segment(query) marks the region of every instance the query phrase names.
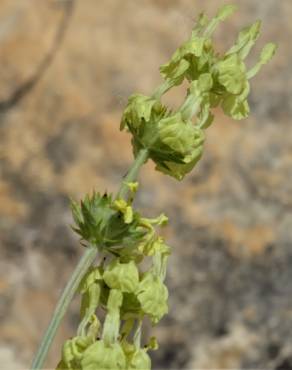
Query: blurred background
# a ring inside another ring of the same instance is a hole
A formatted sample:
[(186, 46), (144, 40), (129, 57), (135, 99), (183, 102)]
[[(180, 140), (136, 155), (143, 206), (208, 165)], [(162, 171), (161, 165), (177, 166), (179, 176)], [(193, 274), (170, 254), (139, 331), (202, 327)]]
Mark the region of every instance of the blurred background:
[[(189, 35), (196, 16), (203, 10), (211, 16), (224, 1), (218, 0), (0, 0), (0, 174), (0, 368), (7, 370), (28, 368), (33, 354), (47, 325), (56, 301), (83, 250), (70, 228), (72, 220), (69, 208), (69, 196), (78, 199), (93, 189), (115, 191), (132, 160), (129, 135), (119, 132), (119, 120), (129, 94), (136, 92), (150, 94), (161, 81), (158, 68)], [(154, 216), (163, 211), (170, 217), (170, 224), (164, 233), (173, 249), (167, 280), (170, 291), (170, 313), (153, 331), (160, 343), (160, 349), (152, 355), (154, 368), (193, 369), (292, 369), (292, 141), (291, 126), (292, 0), (233, 0), (239, 7), (239, 12), (218, 29), (216, 38), (219, 51), (228, 48), (242, 26), (259, 18), (263, 20), (262, 36), (251, 58), (252, 64), (266, 41), (273, 41), (279, 44), (277, 56), (254, 80), (250, 101), (252, 113), (249, 119), (236, 123), (218, 111), (216, 121), (208, 131), (203, 159), (191, 174), (181, 183), (155, 172), (152, 163), (147, 164), (141, 174), (142, 182), (136, 205), (145, 214)], [(72, 305), (50, 353), (47, 366), (54, 367), (59, 359), (61, 342), (74, 334), (78, 320), (78, 299)], [(183, 90), (177, 89), (168, 96), (169, 105), (176, 107), (183, 99)]]

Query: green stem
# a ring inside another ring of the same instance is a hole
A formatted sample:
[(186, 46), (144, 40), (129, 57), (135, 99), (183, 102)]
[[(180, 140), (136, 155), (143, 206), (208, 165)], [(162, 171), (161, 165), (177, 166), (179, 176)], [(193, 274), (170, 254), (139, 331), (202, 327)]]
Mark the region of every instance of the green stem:
[(85, 273), (94, 261), (97, 255), (97, 247), (92, 246), (87, 248), (76, 267), (61, 296), (56, 307), (49, 325), (44, 335), (41, 343), (36, 354), (34, 359), (32, 363), (32, 370), (41, 369), (51, 344), (56, 334), (58, 328), (80, 283)]
[(149, 151), (146, 149), (141, 149), (138, 153), (135, 160), (129, 170), (126, 176), (124, 177), (123, 182), (117, 194), (116, 198), (125, 198), (129, 190), (127, 183), (128, 183), (136, 179), (140, 168), (147, 160), (149, 156)]
[[(95, 246), (89, 246), (86, 250), (77, 265), (60, 298), (58, 302), (46, 332), (43, 337), (40, 345), (32, 363), (31, 370), (40, 370), (43, 365), (50, 347), (60, 324), (66, 312), (83, 277), (96, 258), (98, 250)], [(125, 197), (129, 191), (127, 183), (136, 180), (140, 167), (147, 161), (149, 154), (147, 149), (141, 149), (123, 181), (123, 182), (117, 195), (117, 197)]]

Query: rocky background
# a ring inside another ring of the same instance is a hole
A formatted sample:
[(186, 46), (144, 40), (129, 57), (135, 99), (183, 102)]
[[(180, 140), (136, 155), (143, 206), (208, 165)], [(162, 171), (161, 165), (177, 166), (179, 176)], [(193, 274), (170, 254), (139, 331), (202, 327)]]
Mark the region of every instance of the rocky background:
[[(72, 221), (69, 206), (69, 196), (78, 199), (93, 189), (115, 191), (132, 158), (128, 135), (119, 131), (119, 120), (128, 95), (134, 92), (150, 93), (160, 82), (158, 66), (167, 61), (174, 50), (189, 34), (195, 18), (202, 9), (212, 16), (222, 0), (0, 0), (0, 172), (0, 369), (15, 370), (28, 368), (33, 354), (47, 325), (56, 300), (82, 252), (82, 248), (69, 226)], [(292, 141), (291, 126), (292, 0), (235, 0), (241, 10), (217, 31), (218, 49), (227, 48), (240, 28), (258, 18), (263, 20), (263, 34), (252, 60), (265, 42), (274, 41), (280, 45), (277, 56), (254, 81), (251, 99), (252, 116), (244, 122), (233, 122), (218, 111), (216, 123), (209, 130), (203, 158), (197, 168), (181, 184), (156, 172), (150, 163), (142, 171), (142, 184), (136, 206), (150, 216), (165, 210), (171, 221), (165, 234), (173, 249), (167, 280), (170, 290), (170, 313), (154, 331), (161, 345), (159, 351), (153, 353), (154, 367), (172, 369), (292, 369)], [(50, 353), (47, 366), (54, 367), (59, 357), (60, 343), (74, 333), (78, 319), (78, 300), (72, 305)], [(177, 106), (183, 97), (182, 89), (176, 89), (168, 98), (170, 105)]]

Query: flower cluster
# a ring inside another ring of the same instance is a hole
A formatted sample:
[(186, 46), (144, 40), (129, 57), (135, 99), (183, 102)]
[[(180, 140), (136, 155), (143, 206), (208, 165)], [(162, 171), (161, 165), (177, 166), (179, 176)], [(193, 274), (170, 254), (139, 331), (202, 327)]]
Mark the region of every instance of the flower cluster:
[[(191, 171), (201, 157), (204, 138), (204, 130), (211, 125), (213, 118), (212, 109), (221, 106), (225, 114), (239, 121), (249, 115), (248, 97), (250, 90), (249, 80), (271, 59), (275, 52), (276, 48), (274, 44), (270, 43), (263, 48), (258, 63), (250, 69), (245, 65), (245, 60), (259, 36), (260, 30), (260, 20), (245, 28), (240, 32), (234, 45), (222, 55), (215, 50), (212, 36), (218, 24), (232, 14), (236, 7), (232, 5), (227, 5), (222, 7), (214, 18), (210, 20), (204, 15), (200, 15), (189, 40), (179, 47), (168, 63), (161, 66), (160, 71), (165, 81), (151, 97), (136, 94), (130, 97), (122, 118), (121, 129), (126, 127), (132, 135), (133, 150), (136, 155), (141, 148), (148, 148), (150, 157), (156, 164), (156, 169), (180, 180)], [(185, 101), (176, 112), (171, 112), (161, 103), (161, 96), (171, 88), (181, 84), (184, 80), (188, 81), (189, 85)]]
[[(133, 210), (131, 202), (123, 199), (114, 199), (110, 196), (101, 196), (95, 193), (91, 197), (87, 197), (80, 205), (73, 203), (73, 214), (78, 226), (76, 230), (83, 238), (89, 242), (101, 243), (105, 258), (101, 262), (99, 266), (91, 267), (81, 282), (78, 292), (82, 295), (80, 315), (81, 320), (75, 337), (65, 342), (63, 347), (62, 358), (57, 369), (76, 370), (117, 369), (142, 369), (146, 370), (151, 368), (151, 360), (146, 351), (157, 348), (156, 340), (151, 338), (149, 344), (141, 347), (141, 331), (144, 318), (148, 317), (154, 325), (168, 312), (168, 290), (164, 283), (167, 259), (170, 253), (170, 249), (165, 243), (163, 238), (157, 235), (155, 226), (164, 226), (167, 222), (167, 218), (164, 214), (154, 219), (144, 218), (137, 212)], [(104, 227), (109, 222), (114, 222), (117, 227), (113, 235)], [(98, 310), (106, 313), (103, 321), (97, 317)], [(137, 185), (130, 183), (128, 188), (133, 189)], [(149, 261), (146, 265), (151, 267), (145, 268), (145, 259)]]

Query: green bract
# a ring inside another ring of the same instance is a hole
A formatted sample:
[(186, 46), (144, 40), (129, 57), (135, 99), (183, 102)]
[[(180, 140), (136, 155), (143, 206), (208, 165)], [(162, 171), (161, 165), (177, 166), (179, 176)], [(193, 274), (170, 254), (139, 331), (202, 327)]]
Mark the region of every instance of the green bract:
[(87, 195), (84, 201), (81, 201), (80, 205), (75, 202), (72, 202), (72, 211), (74, 219), (78, 227), (73, 229), (82, 237), (82, 239), (101, 248), (111, 248), (116, 247), (120, 248), (126, 246), (128, 247), (136, 243), (144, 234), (143, 230), (139, 229), (139, 217), (134, 215), (131, 208), (128, 205), (123, 213), (117, 206), (117, 203), (113, 201), (111, 196), (107, 195), (102, 196), (98, 193), (93, 193), (91, 197)]

